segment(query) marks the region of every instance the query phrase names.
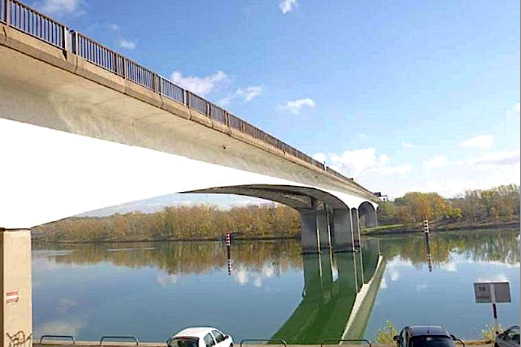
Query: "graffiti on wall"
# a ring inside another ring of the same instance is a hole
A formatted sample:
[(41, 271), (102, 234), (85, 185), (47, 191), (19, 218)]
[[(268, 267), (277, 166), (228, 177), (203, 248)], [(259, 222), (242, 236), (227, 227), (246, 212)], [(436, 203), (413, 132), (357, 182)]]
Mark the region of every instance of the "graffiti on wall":
[(21, 331), (20, 331), (12, 335), (6, 333), (9, 339), (9, 343), (8, 347), (32, 347), (32, 339), (33, 335), (32, 333), (26, 336), (25, 332)]

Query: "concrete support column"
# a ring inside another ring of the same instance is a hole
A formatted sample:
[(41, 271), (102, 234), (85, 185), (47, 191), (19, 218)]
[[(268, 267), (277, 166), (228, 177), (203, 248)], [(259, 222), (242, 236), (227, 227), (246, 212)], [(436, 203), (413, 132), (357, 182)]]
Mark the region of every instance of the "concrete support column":
[(320, 239), (318, 231), (317, 220), (317, 214), (315, 209), (311, 209), (307, 210), (300, 210), (301, 226), (301, 239), (302, 251), (304, 254), (309, 253), (319, 253), (320, 249)]
[(2, 293), (0, 307), (1, 307), (0, 328), (2, 346), (8, 347), (11, 346), (32, 347), (32, 294), (31, 271), (31, 235), (29, 230), (7, 230), (0, 228), (0, 288)]
[(360, 224), (359, 219), (358, 210), (354, 208), (351, 210), (353, 237), (354, 245), (355, 249), (360, 248), (361, 246)]
[(334, 250), (335, 252), (339, 252), (352, 251), (354, 250), (353, 229), (352, 230), (351, 214), (349, 209), (335, 209), (333, 213), (333, 220), (335, 237)]
[(329, 215), (327, 209), (317, 211), (317, 223), (319, 234), (319, 243), (321, 249), (327, 249), (331, 248), (331, 236), (329, 226)]

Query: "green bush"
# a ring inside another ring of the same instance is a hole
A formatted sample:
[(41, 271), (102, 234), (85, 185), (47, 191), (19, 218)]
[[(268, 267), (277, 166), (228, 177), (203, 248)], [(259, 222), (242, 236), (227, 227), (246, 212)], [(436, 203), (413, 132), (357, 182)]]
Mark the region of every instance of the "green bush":
[(385, 327), (377, 331), (374, 340), (375, 342), (389, 345), (393, 345), (395, 343), (393, 339), (394, 335), (398, 335), (398, 331), (397, 331), (394, 323), (388, 320)]
[[(485, 330), (484, 328), (481, 332), (482, 338), (486, 343), (490, 343), (494, 341), (495, 339), (495, 328), (494, 326), (486, 325)], [(502, 326), (500, 324), (498, 327), (499, 333), (503, 332), (504, 330)]]

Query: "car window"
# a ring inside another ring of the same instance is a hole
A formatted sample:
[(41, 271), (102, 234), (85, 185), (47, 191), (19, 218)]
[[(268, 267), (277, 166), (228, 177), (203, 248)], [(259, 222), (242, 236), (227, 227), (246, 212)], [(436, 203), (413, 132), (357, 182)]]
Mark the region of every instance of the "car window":
[(517, 341), (519, 341), (519, 333), (520, 335), (519, 329), (515, 328), (510, 328), (512, 329), (507, 330), (505, 338), (509, 340), (513, 340), (515, 341), (517, 337)]
[(171, 347), (199, 347), (198, 344), (199, 339), (194, 337), (177, 337), (172, 339), (168, 342), (168, 346)]
[(454, 344), (453, 344), (451, 339), (445, 336), (420, 336), (416, 337), (413, 337), (411, 341), (411, 346), (409, 347), (454, 347)]
[(209, 332), (204, 338), (204, 340), (206, 347), (210, 347), (215, 345), (215, 342), (211, 334)]
[(224, 341), (225, 338), (224, 338), (223, 334), (216, 330), (213, 330), (212, 333), (214, 335), (215, 339), (216, 342), (219, 343), (223, 341)]
[(405, 346), (405, 329), (401, 329), (403, 330), (400, 332), (398, 344), (403, 347)]

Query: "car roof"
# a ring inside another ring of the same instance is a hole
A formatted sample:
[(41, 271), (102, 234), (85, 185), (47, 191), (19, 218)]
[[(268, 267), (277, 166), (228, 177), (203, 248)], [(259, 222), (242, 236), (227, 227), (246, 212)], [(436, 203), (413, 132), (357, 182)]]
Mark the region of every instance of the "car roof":
[(445, 336), (450, 337), (450, 334), (441, 326), (408, 326), (407, 329), (411, 332), (411, 336)]
[(190, 327), (192, 328), (187, 328), (182, 330), (174, 335), (174, 337), (186, 336), (193, 337), (204, 338), (204, 336), (213, 330), (217, 330), (217, 329), (210, 327)]

